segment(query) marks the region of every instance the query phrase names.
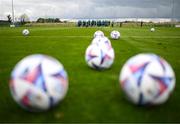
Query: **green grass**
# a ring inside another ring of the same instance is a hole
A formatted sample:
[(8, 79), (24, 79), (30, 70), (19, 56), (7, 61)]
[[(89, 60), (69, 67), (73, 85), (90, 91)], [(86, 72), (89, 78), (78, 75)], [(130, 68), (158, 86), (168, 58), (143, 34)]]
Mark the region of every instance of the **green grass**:
[[(111, 40), (114, 48), (116, 57), (113, 65), (110, 70), (96, 71), (88, 67), (85, 62), (84, 59), (85, 50), (90, 43), (92, 39), (93, 34), (98, 28), (74, 28), (46, 27), (47, 28), (39, 27), (29, 28), (31, 34), (27, 38), (21, 35), (22, 28), (0, 28), (0, 122), (180, 122), (180, 84), (179, 86), (180, 76), (180, 28), (157, 28), (155, 33), (150, 32), (148, 28), (115, 28), (121, 32), (122, 37), (119, 41)], [(13, 100), (9, 91), (8, 81), (12, 70), (16, 63), (25, 56), (38, 53), (46, 54), (57, 58), (64, 66), (68, 73), (69, 79), (69, 90), (65, 99), (57, 106), (47, 112), (39, 113), (30, 113), (20, 108)], [(128, 58), (140, 52), (156, 53), (166, 59), (172, 66), (176, 74), (176, 88), (170, 99), (165, 104), (155, 107), (140, 107), (133, 105), (126, 100), (118, 82), (119, 73), (123, 65)], [(99, 28), (101, 30), (108, 36), (112, 28)]]

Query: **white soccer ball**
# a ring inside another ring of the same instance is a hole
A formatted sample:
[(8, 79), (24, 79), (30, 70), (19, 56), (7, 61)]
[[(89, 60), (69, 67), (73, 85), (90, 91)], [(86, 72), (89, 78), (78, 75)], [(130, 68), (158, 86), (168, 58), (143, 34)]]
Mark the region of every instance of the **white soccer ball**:
[(150, 31), (153, 32), (155, 31), (155, 28), (151, 28)]
[(105, 48), (107, 47), (103, 45), (104, 46), (102, 46), (95, 44), (91, 44), (87, 49), (85, 55), (85, 59), (86, 61), (89, 66), (89, 67), (99, 70), (103, 69), (107, 69), (110, 68), (114, 61), (114, 51), (112, 47), (109, 47), (109, 49)]
[(19, 105), (27, 110), (34, 112), (44, 111), (47, 110), (56, 105), (64, 98), (67, 92), (68, 88), (68, 79), (67, 74), (62, 65), (62, 64), (55, 59), (51, 57), (44, 55), (38, 54), (34, 54), (36, 55), (31, 55), (26, 57), (19, 62), (15, 67), (11, 75), (11, 79), (9, 84), (11, 93), (14, 99)]
[(94, 38), (99, 37), (104, 37), (104, 33), (101, 31), (99, 30), (94, 33)]
[(111, 38), (116, 40), (120, 38), (120, 32), (113, 30), (115, 31), (112, 31), (110, 35), (111, 35)]
[(142, 105), (155, 105), (164, 103), (169, 97), (175, 86), (175, 75), (173, 70), (171, 67), (165, 60), (158, 56), (154, 54), (140, 54), (131, 58), (126, 62), (121, 71), (119, 79), (120, 81), (121, 86), (123, 90), (127, 96), (128, 99), (135, 104)]
[(91, 43), (91, 44), (95, 44), (99, 46), (106, 47), (104, 48), (110, 49), (112, 47), (111, 42), (107, 37), (97, 37), (93, 39)]
[(13, 28), (16, 26), (13, 24), (11, 24), (10, 27)]
[(23, 35), (26, 36), (30, 34), (28, 33), (30, 33), (28, 29), (24, 29), (22, 32)]

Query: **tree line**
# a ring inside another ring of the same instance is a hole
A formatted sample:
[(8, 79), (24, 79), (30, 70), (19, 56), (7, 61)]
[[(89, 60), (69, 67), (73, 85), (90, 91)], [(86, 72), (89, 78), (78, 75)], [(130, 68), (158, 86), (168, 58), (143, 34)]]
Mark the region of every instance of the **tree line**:
[(62, 21), (58, 18), (38, 18), (36, 22), (39, 23), (61, 23)]

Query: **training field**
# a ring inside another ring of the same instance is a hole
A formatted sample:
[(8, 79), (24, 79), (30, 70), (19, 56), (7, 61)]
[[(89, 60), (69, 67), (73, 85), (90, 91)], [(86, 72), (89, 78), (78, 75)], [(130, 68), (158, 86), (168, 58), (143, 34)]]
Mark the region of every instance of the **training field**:
[[(115, 61), (113, 65), (109, 70), (97, 71), (89, 68), (86, 63), (84, 57), (85, 51), (92, 39), (95, 31), (99, 29), (103, 31), (108, 38), (113, 28), (79, 28), (71, 27), (73, 28), (55, 27), (34, 27), (28, 28), (30, 31), (30, 36), (26, 37), (22, 36), (21, 31), (25, 28), (0, 28), (0, 122), (180, 122), (180, 45), (180, 28), (156, 28), (156, 32), (150, 32), (148, 28), (114, 28), (120, 31), (122, 36), (120, 40), (111, 40), (113, 46), (115, 50)], [(68, 74), (69, 80), (69, 88), (68, 93), (64, 100), (57, 106), (47, 112), (39, 113), (31, 113), (22, 109), (15, 103), (10, 94), (8, 82), (12, 69), (19, 60), (28, 55), (37, 53), (46, 54), (55, 57), (63, 64)], [(166, 59), (172, 66), (176, 74), (176, 87), (170, 99), (164, 104), (156, 107), (140, 107), (133, 105), (125, 99), (124, 95), (120, 87), (118, 79), (121, 68), (128, 58), (142, 52), (155, 53)]]

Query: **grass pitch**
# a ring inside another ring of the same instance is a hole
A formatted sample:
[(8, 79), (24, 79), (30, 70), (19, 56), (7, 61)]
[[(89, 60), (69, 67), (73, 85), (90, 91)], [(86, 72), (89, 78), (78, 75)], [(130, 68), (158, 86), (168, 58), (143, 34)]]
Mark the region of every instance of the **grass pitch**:
[[(155, 32), (150, 32), (150, 28), (113, 28), (120, 31), (122, 36), (120, 40), (111, 40), (113, 46), (115, 50), (115, 61), (113, 65), (109, 70), (97, 71), (89, 68), (86, 64), (84, 58), (85, 51), (92, 39), (95, 31), (100, 29), (109, 37), (110, 32), (114, 29), (110, 28), (81, 28), (43, 27), (34, 27), (28, 28), (30, 31), (30, 36), (24, 37), (21, 33), (23, 28), (0, 28), (0, 122), (180, 122), (180, 87), (179, 83), (180, 79), (180, 28), (157, 28)], [(69, 81), (69, 90), (65, 99), (56, 107), (46, 112), (40, 113), (30, 113), (20, 108), (13, 100), (9, 91), (8, 81), (12, 70), (16, 63), (25, 56), (38, 53), (46, 54), (57, 58), (64, 66), (68, 73)], [(120, 88), (118, 79), (120, 70), (128, 58), (142, 52), (155, 53), (166, 59), (172, 66), (176, 74), (176, 88), (170, 99), (163, 105), (152, 107), (140, 107), (133, 105), (126, 100), (122, 91)]]

